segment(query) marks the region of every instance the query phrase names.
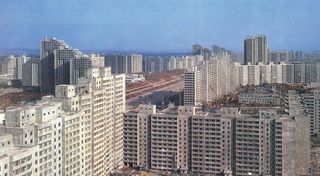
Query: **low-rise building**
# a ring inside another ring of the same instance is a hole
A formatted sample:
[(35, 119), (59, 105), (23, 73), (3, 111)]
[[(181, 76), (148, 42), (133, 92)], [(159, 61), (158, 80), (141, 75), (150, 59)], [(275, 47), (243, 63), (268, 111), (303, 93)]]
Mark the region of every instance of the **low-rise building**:
[(238, 101), (239, 103), (254, 104), (265, 104), (276, 105), (280, 105), (281, 99), (280, 95), (271, 93), (243, 93), (238, 96)]
[(126, 74), (125, 79), (125, 81), (131, 83), (139, 81), (144, 81), (145, 79), (144, 75), (142, 74)]

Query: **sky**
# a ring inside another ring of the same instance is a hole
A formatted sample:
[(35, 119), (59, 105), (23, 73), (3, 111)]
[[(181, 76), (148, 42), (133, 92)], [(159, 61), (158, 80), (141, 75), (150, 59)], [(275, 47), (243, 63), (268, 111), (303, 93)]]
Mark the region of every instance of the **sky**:
[(214, 44), (239, 52), (243, 51), (243, 41), (246, 37), (261, 34), (267, 35), (270, 50), (283, 50), (287, 49), (309, 51), (320, 50), (320, 0), (314, 0), (0, 0), (0, 49), (38, 49), (41, 41), (46, 37), (55, 37), (66, 41), (70, 46), (84, 50), (90, 50), (154, 52), (186, 52), (191, 51), (192, 45), (196, 43), (209, 47)]

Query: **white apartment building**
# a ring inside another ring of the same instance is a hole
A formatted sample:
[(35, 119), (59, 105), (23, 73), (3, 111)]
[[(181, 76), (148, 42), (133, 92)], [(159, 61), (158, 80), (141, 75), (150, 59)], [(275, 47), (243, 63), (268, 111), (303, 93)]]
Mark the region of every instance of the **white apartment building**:
[(226, 55), (217, 55), (219, 56), (212, 57), (211, 60), (205, 61), (203, 65), (194, 66), (192, 71), (187, 71), (185, 74), (185, 91), (184, 93), (185, 105), (200, 105), (204, 102), (211, 102), (219, 97), (228, 93), (236, 88), (230, 86), (238, 84), (232, 81), (239, 79), (231, 79), (231, 75), (239, 75), (237, 74), (231, 74), (230, 60), (230, 56)]
[(266, 83), (270, 83), (272, 82), (271, 79), (272, 78), (271, 73), (271, 69), (272, 71), (271, 66), (272, 66), (271, 64), (265, 65), (261, 64), (260, 67), (260, 82), (261, 84)]
[(240, 65), (239, 68), (239, 77), (240, 85), (244, 86), (247, 85), (248, 85), (248, 65)]
[[(88, 72), (89, 79), (82, 79), (79, 84), (74, 86), (68, 85), (61, 85), (56, 87), (56, 98), (64, 102), (64, 107), (70, 111), (81, 110), (85, 112), (84, 120), (87, 125), (82, 131), (87, 131), (86, 144), (87, 148), (82, 151), (84, 155), (86, 155), (90, 158), (88, 153), (92, 152), (92, 174), (94, 175), (109, 174), (117, 168), (122, 167), (123, 157), (123, 118), (122, 114), (125, 110), (125, 86), (124, 75), (111, 75), (111, 68), (93, 68)], [(84, 167), (89, 167), (89, 160), (85, 163)]]
[[(238, 67), (242, 64), (239, 62), (230, 62), (230, 81), (231, 79), (230, 85), (230, 89), (232, 90), (237, 87), (241, 84), (240, 77), (240, 67)], [(242, 79), (243, 81), (243, 78)]]
[(168, 63), (168, 70), (182, 69), (186, 70), (190, 70), (194, 69), (191, 67), (197, 66), (197, 65), (202, 63), (204, 60), (203, 56), (199, 55), (194, 55), (196, 56), (187, 56), (173, 57), (169, 58)]
[(11, 135), (2, 135), (4, 136), (0, 136), (0, 147), (1, 145), (0, 152), (0, 175), (7, 176), (15, 175), (18, 176), (31, 176), (32, 174), (32, 168), (34, 156), (34, 151), (33, 147), (26, 146), (22, 147), (14, 147), (12, 139), (14, 137)]
[[(80, 79), (81, 83), (74, 85), (60, 85), (56, 87), (56, 97), (50, 96), (43, 97), (42, 100), (32, 105), (22, 105), (11, 107), (6, 110), (3, 124), (0, 127), (0, 137), (10, 135), (12, 136), (13, 147), (17, 148), (21, 151), (28, 147), (28, 152), (32, 154), (32, 164), (27, 175), (63, 175), (68, 176), (79, 175), (108, 175), (116, 169), (122, 167), (123, 163), (123, 113), (125, 109), (125, 86), (124, 75), (111, 75), (111, 68), (94, 68), (89, 71), (90, 78)], [(9, 175), (17, 175), (12, 171), (8, 170)], [(0, 157), (0, 163), (8, 161), (4, 160)], [(13, 166), (7, 165), (9, 169)]]
[(248, 84), (251, 85), (260, 85), (260, 66), (258, 65), (249, 65), (248, 63)]
[(272, 64), (271, 67), (271, 83), (277, 83), (279, 84), (283, 82), (282, 79), (283, 72), (282, 71), (282, 65), (280, 64)]
[(101, 56), (98, 54), (91, 54), (90, 53), (89, 58), (91, 61), (92, 67), (104, 67), (105, 63), (104, 63), (105, 61), (103, 60), (105, 60), (103, 56)]
[[(317, 64), (297, 64), (299, 63), (292, 64), (281, 62), (278, 64), (270, 63), (266, 65), (260, 62), (256, 66), (249, 63), (246, 65), (242, 65), (237, 62), (230, 62), (228, 54), (227, 55), (215, 56), (190, 70), (185, 73), (185, 100), (186, 105), (195, 105), (195, 100), (197, 100), (197, 105), (200, 105), (205, 102), (211, 102), (222, 95), (227, 94), (239, 86), (254, 85), (258, 85), (266, 83), (279, 84), (287, 84), (302, 83), (315, 85), (315, 82), (319, 80), (320, 70)], [(195, 75), (200, 79), (194, 79)], [(195, 84), (195, 80), (199, 82)], [(196, 95), (198, 97), (191, 97)], [(191, 101), (191, 104), (188, 102)]]
[(64, 113), (61, 109), (61, 103), (55, 102), (48, 102), (44, 101), (31, 106), (25, 105), (17, 107), (12, 107), (6, 110), (5, 122), (0, 129), (2, 135), (6, 135), (11, 134), (13, 137), (13, 141), (14, 147), (20, 148), (20, 147), (33, 147), (32, 151), (33, 155), (32, 168), (32, 175), (65, 175), (65, 170), (66, 168), (70, 169), (74, 167), (71, 163), (65, 163), (63, 159), (63, 153), (68, 152), (69, 148), (64, 148), (65, 141), (64, 130), (62, 127), (64, 123), (64, 118), (68, 118), (69, 115)]
[(223, 95), (228, 93), (231, 91), (230, 84), (230, 56), (226, 55), (220, 55), (218, 56), (212, 60), (213, 70), (213, 81), (211, 86), (212, 86), (214, 94), (213, 96), (216, 98), (217, 98), (221, 95)]

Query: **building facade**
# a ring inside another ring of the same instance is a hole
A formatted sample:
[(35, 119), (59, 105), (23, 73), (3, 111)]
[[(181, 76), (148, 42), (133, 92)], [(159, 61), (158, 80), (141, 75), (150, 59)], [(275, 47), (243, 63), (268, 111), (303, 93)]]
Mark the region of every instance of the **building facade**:
[[(212, 175), (220, 173), (224, 171), (231, 171), (233, 175), (245, 176), (249, 174), (258, 175), (299, 175), (308, 174), (310, 151), (310, 147), (308, 130), (308, 120), (306, 115), (299, 105), (293, 103), (291, 107), (295, 109), (288, 114), (279, 111), (279, 109), (274, 107), (267, 108), (261, 107), (222, 108), (212, 112), (205, 112), (191, 106), (184, 106), (178, 107), (170, 106), (166, 109), (157, 111), (154, 105), (141, 105), (137, 110), (128, 112), (124, 114), (124, 124), (125, 128), (124, 133), (124, 165), (132, 167), (140, 167), (161, 172), (174, 174), (179, 173), (184, 173), (204, 175)], [(302, 143), (306, 145), (299, 145)]]
[(40, 78), (39, 71), (39, 65), (40, 61), (39, 59), (35, 59), (31, 58), (22, 66), (22, 85), (25, 86), (39, 86), (39, 76)]
[(263, 35), (261, 35), (254, 37), (250, 37), (244, 40), (244, 64), (246, 64), (250, 63), (253, 65), (259, 64), (257, 63), (259, 62), (263, 62), (261, 63), (267, 64), (269, 63), (268, 46), (267, 37)]
[[(109, 175), (117, 169), (122, 167), (123, 163), (123, 114), (125, 110), (125, 86), (124, 75), (111, 75), (111, 68), (95, 68), (89, 70), (88, 77), (84, 78), (76, 85), (60, 85), (56, 87), (55, 97), (51, 96), (44, 96), (41, 101), (31, 104), (24, 104), (8, 108), (5, 113), (4, 119), (0, 127), (0, 139), (4, 136), (10, 136), (13, 145), (9, 148), (17, 148), (17, 154), (10, 153), (0, 158), (0, 162), (8, 170), (1, 170), (0, 173), (8, 173), (8, 175), (20, 175), (16, 173), (31, 175), (63, 175), (67, 176), (76, 175)], [(32, 155), (30, 159), (28, 155), (28, 160), (22, 159), (24, 163), (30, 160), (29, 164), (11, 162), (10, 158), (15, 157), (19, 157), (20, 152), (25, 150)], [(17, 171), (11, 168), (20, 167), (19, 163), (24, 169)]]
[(136, 54), (107, 54), (109, 55), (105, 55), (105, 66), (111, 67), (111, 70), (113, 74), (121, 74), (123, 73), (127, 74), (136, 73), (141, 73), (143, 70), (143, 60), (142, 55)]
[(57, 49), (66, 49), (70, 47), (64, 42), (65, 41), (54, 39), (56, 38), (46, 38), (45, 40), (41, 42), (40, 55), (40, 71), (39, 69), (40, 77), (40, 90), (42, 94), (49, 94), (53, 95), (54, 94), (55, 82), (55, 66), (54, 51)]

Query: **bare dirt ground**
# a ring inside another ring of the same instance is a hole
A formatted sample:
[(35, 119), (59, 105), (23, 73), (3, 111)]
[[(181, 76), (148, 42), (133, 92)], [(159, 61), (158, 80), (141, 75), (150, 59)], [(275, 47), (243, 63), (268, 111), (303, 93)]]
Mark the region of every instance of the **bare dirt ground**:
[(140, 104), (144, 104), (148, 103), (155, 104), (160, 101), (172, 96), (179, 94), (182, 90), (184, 85), (183, 77), (184, 73), (184, 70), (175, 70), (171, 71), (156, 73), (146, 74), (145, 76), (146, 80), (139, 82), (127, 84), (126, 89), (126, 94), (127, 110), (134, 109)]
[(17, 92), (13, 93), (8, 93), (1, 96), (0, 97), (0, 109), (3, 110), (7, 107), (19, 103), (17, 102), (26, 101), (32, 101), (36, 100), (41, 99), (41, 97), (40, 93), (22, 92)]
[(175, 70), (171, 71), (146, 74), (145, 76), (146, 80), (133, 83), (130, 83), (126, 85), (126, 99), (129, 100), (149, 93), (167, 87), (177, 84), (181, 84), (182, 81), (183, 83), (183, 77), (184, 70)]

